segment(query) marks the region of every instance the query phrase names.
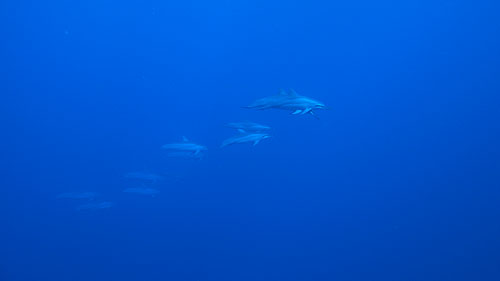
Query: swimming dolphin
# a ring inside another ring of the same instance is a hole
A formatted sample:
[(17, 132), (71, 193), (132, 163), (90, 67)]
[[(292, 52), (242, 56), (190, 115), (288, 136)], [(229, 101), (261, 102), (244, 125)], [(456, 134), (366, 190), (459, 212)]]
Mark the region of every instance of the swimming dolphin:
[(253, 143), (254, 146), (258, 144), (261, 140), (265, 139), (270, 138), (270, 135), (263, 133), (248, 133), (244, 134), (241, 134), (227, 139), (222, 143), (221, 147), (225, 147), (229, 145), (243, 143)]
[(160, 193), (160, 191), (156, 189), (144, 187), (140, 187), (136, 188), (127, 188), (123, 190), (123, 192), (128, 193), (134, 193), (144, 195), (156, 196), (155, 195)]
[(183, 141), (179, 143), (176, 143), (166, 144), (161, 147), (166, 150), (171, 151), (173, 157), (174, 156), (178, 155), (193, 156), (201, 156), (201, 153), (207, 150), (206, 146), (199, 145), (189, 141), (186, 137), (183, 137)]
[(308, 97), (299, 95), (293, 89), (288, 93), (282, 90), (279, 95), (260, 99), (245, 108), (266, 109), (273, 108), (292, 111), (292, 114), (296, 115), (298, 114), (303, 115), (308, 113), (316, 117), (313, 110), (318, 109), (326, 109), (325, 104), (321, 102)]
[(275, 108), (287, 110), (293, 110), (292, 114), (298, 114), (303, 115), (308, 113), (314, 116), (313, 109), (324, 109), (326, 108), (325, 104), (321, 102), (308, 97), (298, 95), (293, 89), (289, 94), (291, 98), (282, 104), (281, 104)]
[(255, 133), (270, 130), (270, 127), (256, 123), (250, 122), (237, 122), (233, 123), (229, 123), (225, 126), (237, 130), (242, 133)]

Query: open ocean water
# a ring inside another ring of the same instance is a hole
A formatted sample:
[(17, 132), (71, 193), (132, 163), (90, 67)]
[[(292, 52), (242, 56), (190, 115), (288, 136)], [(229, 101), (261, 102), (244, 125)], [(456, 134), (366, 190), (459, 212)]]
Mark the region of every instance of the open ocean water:
[[(181, 1), (135, 0), (39, 1), (7, 0), (0, 2), (0, 124), (0, 281), (421, 281), (500, 281), (500, 2), (489, 0), (330, 1), (192, 0)], [(247, 122), (265, 125), (258, 129)]]

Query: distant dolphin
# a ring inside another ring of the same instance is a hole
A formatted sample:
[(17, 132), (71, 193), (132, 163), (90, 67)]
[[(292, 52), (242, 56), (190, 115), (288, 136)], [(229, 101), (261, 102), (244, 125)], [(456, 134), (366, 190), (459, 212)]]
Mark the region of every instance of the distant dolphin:
[(249, 122), (236, 122), (232, 123), (229, 123), (225, 126), (237, 130), (242, 133), (256, 133), (265, 131), (270, 130), (270, 126), (262, 125), (257, 123)]
[(123, 192), (128, 193), (134, 193), (144, 195), (156, 196), (155, 195), (160, 193), (160, 191), (156, 189), (144, 187), (140, 187), (136, 188), (127, 188), (123, 190)]
[(271, 137), (267, 134), (263, 133), (247, 133), (245, 134), (238, 135), (227, 139), (222, 143), (221, 147), (225, 147), (229, 145), (235, 144), (246, 143), (253, 143), (254, 146), (258, 144), (261, 140), (266, 139)]
[(164, 149), (170, 151), (174, 154), (181, 154), (185, 153), (186, 156), (190, 155), (191, 156), (201, 156), (202, 152), (206, 151), (207, 149), (206, 147), (189, 141), (186, 137), (183, 137), (183, 142), (179, 143), (176, 143), (166, 144), (161, 147)]

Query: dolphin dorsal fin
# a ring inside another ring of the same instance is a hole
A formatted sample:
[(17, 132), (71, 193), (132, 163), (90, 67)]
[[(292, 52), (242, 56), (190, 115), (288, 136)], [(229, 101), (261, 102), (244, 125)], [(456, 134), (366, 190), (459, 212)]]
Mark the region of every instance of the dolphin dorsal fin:
[(182, 141), (184, 142), (188, 142), (190, 141), (186, 138), (188, 137), (182, 136)]
[(280, 89), (279, 91), (279, 95), (285, 95), (285, 96), (289, 94), (283, 89)]
[(290, 89), (289, 95), (293, 97), (295, 97), (299, 96), (297, 92), (293, 89)]

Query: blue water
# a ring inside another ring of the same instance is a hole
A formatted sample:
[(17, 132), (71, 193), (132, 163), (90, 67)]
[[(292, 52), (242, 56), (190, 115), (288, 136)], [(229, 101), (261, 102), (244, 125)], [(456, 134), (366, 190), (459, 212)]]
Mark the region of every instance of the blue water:
[[(432, 0), (276, 1), (130, 1), (21, 1), (0, 2), (0, 119), (2, 123), (0, 209), (0, 281), (159, 280), (206, 281), (376, 280), (385, 281), (500, 280), (500, 148), (499, 112), (500, 104), (500, 5), (495, 1)], [(254, 110), (241, 108), (256, 99), (275, 94), (283, 87), (324, 102), (330, 110), (317, 110), (318, 120), (311, 115), (297, 116), (281, 110)], [(223, 124), (247, 120), (272, 126), (271, 137), (254, 146), (245, 144), (219, 148), (222, 141), (235, 133)], [(182, 140), (182, 135), (209, 148), (201, 160), (168, 157), (161, 145)], [(123, 175), (141, 170), (161, 175), (165, 178), (151, 185), (161, 192), (155, 197), (124, 193), (124, 189), (139, 185)], [(57, 198), (62, 192), (99, 192), (95, 200)], [(112, 208), (76, 210), (87, 202), (113, 202)]]

